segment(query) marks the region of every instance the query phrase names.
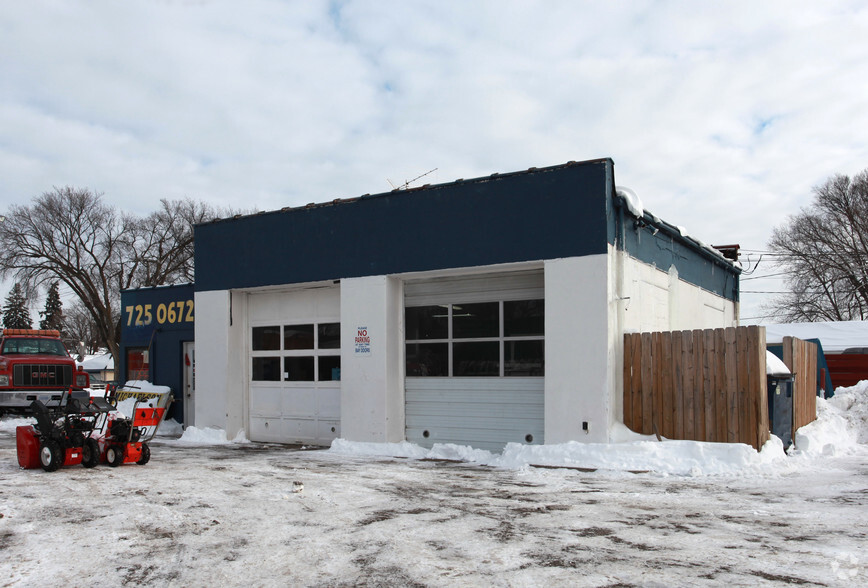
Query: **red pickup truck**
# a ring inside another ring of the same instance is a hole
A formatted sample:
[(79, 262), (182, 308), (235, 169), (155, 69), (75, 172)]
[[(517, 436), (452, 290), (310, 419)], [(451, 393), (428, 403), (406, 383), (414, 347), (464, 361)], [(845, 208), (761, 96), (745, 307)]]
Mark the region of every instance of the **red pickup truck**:
[(28, 410), (32, 402), (38, 399), (47, 404), (52, 401), (59, 401), (64, 391), (69, 391), (74, 396), (88, 397), (89, 393), (83, 389), (89, 388), (89, 375), (78, 367), (63, 343), (58, 330), (4, 329), (0, 335), (0, 414), (7, 412), (20, 412)]

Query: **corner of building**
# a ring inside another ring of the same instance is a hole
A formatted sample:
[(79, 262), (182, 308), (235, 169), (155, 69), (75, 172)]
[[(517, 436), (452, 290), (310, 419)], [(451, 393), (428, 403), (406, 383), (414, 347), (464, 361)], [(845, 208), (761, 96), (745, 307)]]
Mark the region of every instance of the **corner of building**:
[(556, 444), (570, 441), (607, 442), (611, 409), (608, 397), (610, 372), (608, 348), (602, 342), (607, 340), (608, 324), (608, 255), (603, 254), (550, 260), (545, 262), (545, 286), (546, 308), (545, 322), (546, 344), (545, 409), (545, 444)]

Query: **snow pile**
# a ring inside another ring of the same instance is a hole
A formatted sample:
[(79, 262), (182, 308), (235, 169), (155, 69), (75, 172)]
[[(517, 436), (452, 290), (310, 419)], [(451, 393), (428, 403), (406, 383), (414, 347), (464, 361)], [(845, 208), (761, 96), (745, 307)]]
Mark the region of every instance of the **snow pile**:
[[(449, 459), (511, 469), (520, 469), (532, 466), (564, 467), (580, 469), (627, 472), (652, 472), (662, 475), (694, 476), (707, 475), (756, 474), (772, 471), (781, 472), (793, 466), (779, 438), (772, 436), (759, 453), (746, 444), (670, 440), (640, 435), (619, 424), (613, 430), (611, 443), (582, 443), (573, 441), (561, 444), (541, 445), (508, 444), (501, 454), (450, 444), (436, 444), (429, 450), (407, 442), (397, 443), (360, 443), (339, 439), (333, 442), (330, 452), (341, 454), (399, 457), (417, 459)], [(850, 388), (839, 388), (831, 400), (817, 399), (818, 420), (796, 431), (796, 446), (800, 449), (792, 451), (792, 456), (815, 457), (840, 455), (866, 450), (861, 444), (868, 442), (868, 380)]]
[(10, 433), (14, 435), (18, 426), (35, 425), (35, 419), (27, 417), (4, 417), (0, 419), (0, 432), (5, 433)]
[(862, 381), (853, 387), (836, 389), (834, 397), (827, 399), (817, 398), (817, 420), (798, 430), (795, 435), (795, 445), (798, 449), (792, 453), (798, 455), (817, 456), (822, 455), (829, 456), (852, 453), (861, 449), (860, 444), (868, 443), (868, 381)]
[(344, 439), (334, 439), (329, 450), (334, 453), (352, 455), (395, 457), (418, 459), (431, 459), (461, 461), (473, 462), (487, 464), (496, 459), (496, 455), (488, 451), (460, 445), (450, 444), (435, 444), (433, 448), (427, 449), (406, 441), (395, 443), (352, 442)]
[(768, 465), (787, 460), (781, 440), (774, 437), (758, 452), (746, 444), (706, 443), (690, 441), (658, 441), (653, 437), (638, 435), (620, 425), (615, 436), (625, 441), (612, 443), (582, 443), (573, 441), (561, 444), (541, 445), (508, 444), (501, 454), (454, 444), (436, 444), (429, 450), (410, 443), (360, 443), (339, 439), (333, 441), (330, 451), (339, 454), (398, 457), (406, 458), (454, 460), (510, 469), (522, 469), (531, 466), (542, 466), (626, 472), (654, 472), (665, 475), (713, 475), (763, 471)]
[(230, 443), (249, 443), (243, 430), (240, 431), (232, 441), (228, 440), (225, 430), (210, 427), (204, 428), (198, 428), (194, 426), (189, 426), (184, 431), (183, 435), (178, 439), (174, 441), (175, 443), (195, 445), (218, 445)]
[(868, 380), (864, 380), (852, 387), (837, 389), (834, 396), (826, 401), (826, 410), (835, 410), (839, 411), (850, 427), (856, 434), (858, 443), (863, 444), (868, 443)]
[(541, 465), (599, 470), (638, 472), (653, 472), (666, 475), (714, 475), (744, 472), (760, 472), (768, 465), (786, 458), (781, 441), (773, 436), (759, 453), (746, 444), (710, 443), (688, 441), (643, 441), (624, 443), (594, 444), (571, 442), (551, 446), (511, 444), (507, 445), (501, 457), (491, 464), (518, 470), (528, 465)]
[(184, 431), (183, 425), (174, 419), (168, 419), (163, 421), (162, 421), (158, 429), (157, 435), (161, 437), (180, 438)]
[(427, 457), (429, 450), (422, 448), (419, 446), (405, 441), (398, 443), (351, 442), (343, 439), (336, 439), (332, 442), (330, 451), (342, 454), (349, 454), (365, 456), (382, 456), (421, 459)]

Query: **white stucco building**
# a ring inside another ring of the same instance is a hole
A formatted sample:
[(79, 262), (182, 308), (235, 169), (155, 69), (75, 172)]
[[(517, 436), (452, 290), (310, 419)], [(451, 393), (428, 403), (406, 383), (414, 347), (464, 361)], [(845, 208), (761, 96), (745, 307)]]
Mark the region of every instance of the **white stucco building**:
[(380, 194), (217, 221), (196, 227), (195, 336), (197, 350), (196, 425), (224, 428), (230, 437), (243, 429), (252, 441), (327, 444), (334, 438), (374, 442), (459, 443), (497, 451), (507, 443), (607, 442), (612, 424), (621, 420), (622, 341), (624, 332), (735, 326), (737, 321), (739, 269), (718, 253), (636, 206), (636, 201), (616, 192), (612, 160), (601, 159)]

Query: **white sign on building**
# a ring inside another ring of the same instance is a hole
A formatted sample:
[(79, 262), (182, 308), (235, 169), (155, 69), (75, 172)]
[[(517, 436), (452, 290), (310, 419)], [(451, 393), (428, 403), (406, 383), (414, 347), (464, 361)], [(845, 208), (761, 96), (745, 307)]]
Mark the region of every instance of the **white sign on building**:
[(371, 355), (371, 342), (367, 327), (363, 326), (359, 326), (356, 331), (355, 342), (355, 354), (360, 355)]

